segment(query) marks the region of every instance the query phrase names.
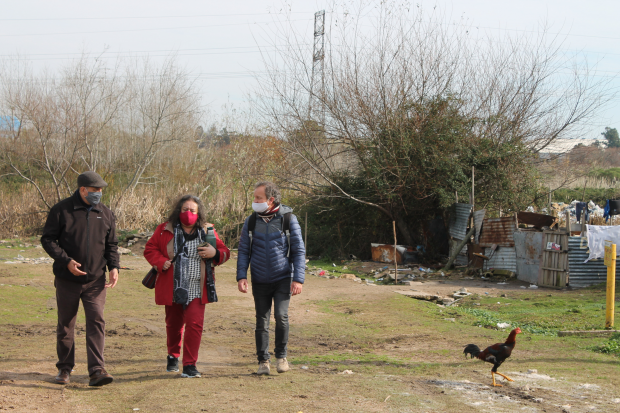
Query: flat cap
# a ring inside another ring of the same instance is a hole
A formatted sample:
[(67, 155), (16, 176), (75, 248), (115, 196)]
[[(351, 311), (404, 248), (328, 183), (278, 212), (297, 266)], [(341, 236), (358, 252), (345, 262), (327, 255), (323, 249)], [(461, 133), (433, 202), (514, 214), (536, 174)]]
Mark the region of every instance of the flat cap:
[(87, 171), (79, 175), (77, 179), (78, 188), (81, 187), (88, 187), (101, 188), (109, 186), (102, 178), (100, 175), (95, 172), (91, 171)]

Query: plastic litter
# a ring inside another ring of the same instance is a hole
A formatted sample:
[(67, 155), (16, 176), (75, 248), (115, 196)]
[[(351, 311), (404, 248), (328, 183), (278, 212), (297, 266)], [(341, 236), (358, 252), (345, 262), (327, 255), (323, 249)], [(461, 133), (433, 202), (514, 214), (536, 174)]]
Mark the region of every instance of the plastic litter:
[(532, 284), (528, 287), (531, 289), (537, 289), (540, 288), (536, 285)]

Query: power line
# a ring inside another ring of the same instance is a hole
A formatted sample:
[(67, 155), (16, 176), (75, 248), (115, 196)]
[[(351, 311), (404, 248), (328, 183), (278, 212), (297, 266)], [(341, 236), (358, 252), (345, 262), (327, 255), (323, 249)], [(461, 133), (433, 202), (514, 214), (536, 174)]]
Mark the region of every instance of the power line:
[(0, 18), (0, 21), (38, 21), (81, 20), (116, 20), (139, 19), (160, 19), (183, 18), (192, 18), (215, 17), (225, 17), (248, 16), (292, 14), (306, 14), (306, 12), (290, 12), (286, 13), (276, 12), (271, 13), (246, 13), (224, 14), (185, 15), (171, 16), (126, 16), (104, 17), (66, 17), (44, 18)]
[[(116, 33), (162, 30), (178, 30), (182, 29), (205, 28), (217, 27), (236, 26), (256, 25), (263, 24), (263, 25), (273, 23), (271, 22), (246, 22), (244, 23), (238, 23), (224, 24), (210, 25), (188, 26), (157, 28), (134, 29), (114, 30), (93, 31), (81, 32), (68, 32), (46, 33), (11, 34), (0, 34), (0, 37), (9, 37), (32, 36), (41, 36), (64, 35), (87, 34)], [(289, 22), (303, 21), (307, 21), (310, 19), (299, 19), (295, 20), (289, 20)]]

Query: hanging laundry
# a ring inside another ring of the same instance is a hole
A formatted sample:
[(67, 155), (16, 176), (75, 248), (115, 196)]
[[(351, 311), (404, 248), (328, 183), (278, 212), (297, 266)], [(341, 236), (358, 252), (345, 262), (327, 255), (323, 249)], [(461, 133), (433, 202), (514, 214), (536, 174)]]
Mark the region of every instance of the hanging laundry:
[(606, 206), (605, 204), (603, 216), (605, 220), (605, 222), (607, 222), (610, 216), (610, 200), (606, 200)]
[(589, 218), (589, 211), (588, 206), (586, 202), (578, 202), (576, 205), (576, 212), (577, 222), (581, 222), (581, 215), (583, 211), (584, 215), (586, 223), (587, 222)]

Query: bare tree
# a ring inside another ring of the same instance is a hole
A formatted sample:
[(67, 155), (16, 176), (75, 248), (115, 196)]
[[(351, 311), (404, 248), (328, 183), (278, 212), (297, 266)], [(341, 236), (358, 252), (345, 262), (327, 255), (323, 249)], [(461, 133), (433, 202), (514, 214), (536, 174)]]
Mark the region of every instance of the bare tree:
[[(289, 167), (279, 176), (293, 187), (316, 198), (342, 198), (372, 206), (396, 222), (406, 243), (414, 243), (407, 223), (452, 202), (455, 190), (467, 191), (472, 165), (483, 170), (476, 186), (481, 186), (482, 204), (503, 203), (504, 209), (515, 208), (527, 197), (531, 201), (535, 178), (531, 168), (535, 153), (557, 139), (578, 136), (584, 123), (612, 97), (605, 80), (595, 80), (584, 63), (568, 59), (561, 51), (561, 44), (542, 30), (538, 36), (490, 36), (481, 40), (471, 35), (462, 21), (452, 22), (439, 11), (426, 12), (420, 8), (387, 1), (376, 7), (351, 10), (348, 4), (334, 5), (327, 31), (324, 89), (312, 90), (315, 107), (309, 112), (311, 85), (311, 54), (304, 45), (304, 36), (291, 30), (286, 21), (282, 21), (272, 37), (278, 55), (264, 55), (268, 75), (261, 80), (255, 100), (266, 123), (281, 140), (290, 158)], [(357, 185), (344, 184), (357, 178)]]

